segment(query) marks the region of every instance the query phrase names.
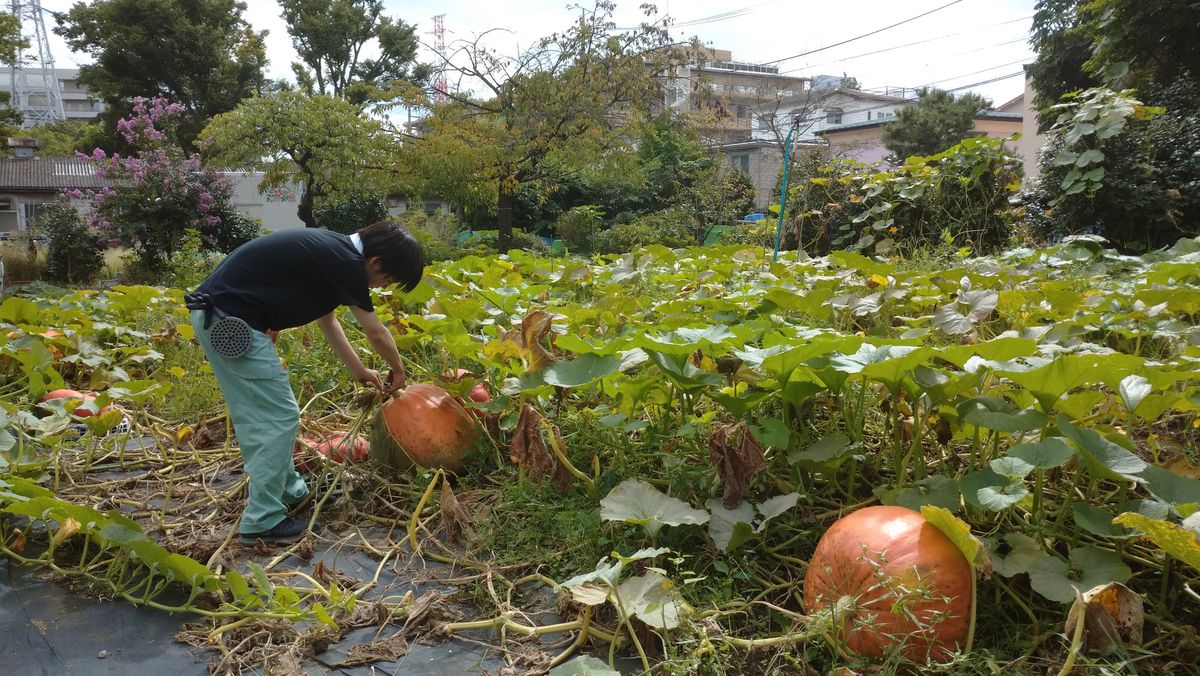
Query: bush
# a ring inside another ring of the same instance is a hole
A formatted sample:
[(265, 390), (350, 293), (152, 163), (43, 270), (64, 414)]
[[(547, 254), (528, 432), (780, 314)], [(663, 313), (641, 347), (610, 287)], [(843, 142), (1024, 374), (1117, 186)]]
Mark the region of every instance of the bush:
[(677, 209), (670, 209), (643, 216), (629, 223), (616, 225), (598, 234), (595, 239), (595, 252), (605, 254), (623, 254), (641, 246), (658, 244), (672, 248), (681, 248), (695, 244), (692, 233), (693, 221), (687, 213)]
[(1000, 138), (972, 137), (935, 156), (909, 158), (905, 164), (890, 171), (880, 171), (858, 163), (841, 161), (820, 167), (815, 176), (801, 174), (789, 189), (785, 227), (788, 247), (800, 246), (818, 255), (840, 248), (889, 254), (900, 248), (907, 251), (951, 242), (981, 253), (1007, 245), (1016, 212), (1009, 200), (1019, 186), (1020, 163)]
[(52, 280), (69, 284), (87, 284), (97, 276), (104, 263), (104, 244), (99, 236), (90, 230), (77, 210), (62, 196), (45, 207), (37, 222), (37, 226), (48, 238), (46, 277)]
[(315, 220), (320, 227), (344, 234), (351, 234), (367, 226), (387, 218), (388, 212), (386, 200), (381, 195), (367, 194), (351, 194), (339, 198), (323, 200), (314, 211)]
[(587, 252), (592, 250), (595, 236), (599, 232), (603, 222), (604, 212), (600, 207), (592, 205), (584, 205), (572, 208), (562, 215), (555, 224), (555, 229), (559, 237), (573, 250), (581, 252)]
[(718, 243), (723, 245), (728, 244), (740, 244), (757, 246), (774, 249), (778, 226), (777, 220), (769, 218), (757, 222), (740, 224), (730, 228), (721, 233)]
[[(498, 230), (480, 230), (476, 234), (462, 243), (461, 247), (465, 255), (492, 255), (498, 253)], [(536, 235), (514, 228), (512, 232), (512, 249), (522, 249), (538, 255), (548, 255), (550, 251), (546, 243)]]
[(425, 258), (426, 262), (453, 260), (460, 258), (463, 253), (455, 244), (443, 241), (424, 230), (410, 228), (411, 232), (420, 245)]

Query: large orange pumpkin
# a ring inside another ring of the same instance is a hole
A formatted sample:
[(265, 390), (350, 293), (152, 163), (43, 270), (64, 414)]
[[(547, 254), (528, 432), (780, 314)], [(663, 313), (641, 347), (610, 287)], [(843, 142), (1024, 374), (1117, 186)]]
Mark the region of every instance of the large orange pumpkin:
[(370, 441), (370, 458), (393, 468), (403, 470), (416, 465), (429, 468), (440, 468), (455, 472), (461, 471), (474, 449), (477, 438), (476, 424), (471, 415), (453, 396), (437, 386), (426, 384), (411, 385), (382, 406), (374, 426)]
[(927, 522), (920, 513), (899, 506), (874, 506), (859, 510), (835, 522), (819, 540), (805, 575), (804, 604), (809, 615), (832, 606), (845, 596), (852, 602), (841, 628), (841, 637), (852, 651), (865, 656), (882, 656), (895, 646), (904, 657), (915, 662), (946, 659), (967, 637), (971, 612), (973, 570), (961, 552), (937, 527)]

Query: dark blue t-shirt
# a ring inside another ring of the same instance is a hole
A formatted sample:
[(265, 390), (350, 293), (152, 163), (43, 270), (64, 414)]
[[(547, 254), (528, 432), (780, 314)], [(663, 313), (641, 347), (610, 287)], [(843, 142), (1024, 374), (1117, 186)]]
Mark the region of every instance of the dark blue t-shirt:
[(230, 253), (196, 290), (210, 295), (213, 305), (229, 315), (239, 317), (258, 330), (291, 328), (309, 323), (343, 305), (373, 310), (363, 256), (356, 249), (348, 236), (319, 228), (296, 228), (277, 231), (247, 242)]

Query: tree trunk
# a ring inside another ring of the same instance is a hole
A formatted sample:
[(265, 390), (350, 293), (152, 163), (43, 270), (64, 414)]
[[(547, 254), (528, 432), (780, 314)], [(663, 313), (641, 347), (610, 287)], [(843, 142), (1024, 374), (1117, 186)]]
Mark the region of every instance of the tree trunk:
[(499, 190), (498, 201), (498, 209), (499, 215), (497, 248), (500, 253), (507, 253), (512, 246), (513, 241), (512, 234), (512, 216), (514, 196), (511, 190), (502, 183)]
[(314, 213), (315, 195), (309, 184), (306, 181), (297, 211), (299, 219), (304, 223), (305, 227), (318, 227), (315, 218)]

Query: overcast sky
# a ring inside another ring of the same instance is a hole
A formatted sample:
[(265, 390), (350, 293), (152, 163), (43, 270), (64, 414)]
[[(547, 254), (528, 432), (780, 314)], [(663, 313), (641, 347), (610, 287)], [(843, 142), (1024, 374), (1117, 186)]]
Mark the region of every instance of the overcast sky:
[[(1017, 73), (1034, 57), (1027, 43), (1034, 0), (871, 0), (808, 2), (793, 0), (678, 0), (659, 2), (655, 18), (673, 17), (672, 39), (685, 40), (695, 35), (709, 47), (732, 50), (734, 60), (757, 63), (778, 61), (780, 71), (807, 76), (825, 74), (854, 76), (864, 88), (936, 86), (955, 88)], [(567, 27), (575, 14), (564, 0), (425, 0), (415, 1), (385, 0), (386, 14), (417, 26), (421, 41), (433, 45), (433, 15), (444, 14), (447, 47), (497, 27), (506, 30), (490, 34), (489, 44), (504, 54), (514, 54), (539, 38)], [(266, 29), (270, 77), (291, 79), (290, 64), (295, 55), (275, 0), (247, 0), (246, 19), (257, 29)], [(1012, 77), (970, 88), (1000, 104), (1023, 92), (1022, 77)], [(616, 20), (619, 26), (632, 26), (644, 19), (635, 1), (617, 0)], [(53, 36), (56, 65), (69, 67), (82, 62), (81, 55), (70, 53), (61, 41)], [(927, 15), (840, 46), (831, 46), (929, 12)], [(70, 0), (43, 0), (43, 8), (61, 11), (70, 7)], [(422, 60), (435, 61), (432, 50), (422, 49)]]

